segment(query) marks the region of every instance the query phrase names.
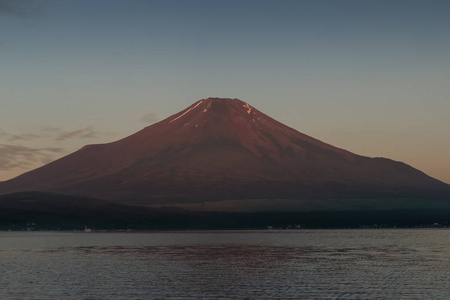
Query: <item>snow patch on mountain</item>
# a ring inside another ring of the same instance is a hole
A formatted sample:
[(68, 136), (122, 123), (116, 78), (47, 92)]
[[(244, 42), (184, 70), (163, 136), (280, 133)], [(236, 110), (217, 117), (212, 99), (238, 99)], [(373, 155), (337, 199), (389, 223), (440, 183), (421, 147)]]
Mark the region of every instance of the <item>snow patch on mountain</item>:
[(247, 113), (250, 114), (251, 114), (251, 112), (253, 108), (253, 106), (252, 108), (249, 104), (245, 103), (246, 104), (242, 106), (245, 108), (247, 108)]
[(203, 101), (199, 101), (196, 105), (190, 108), (181, 115), (170, 121), (169, 123), (171, 123), (182, 117), (200, 105)]

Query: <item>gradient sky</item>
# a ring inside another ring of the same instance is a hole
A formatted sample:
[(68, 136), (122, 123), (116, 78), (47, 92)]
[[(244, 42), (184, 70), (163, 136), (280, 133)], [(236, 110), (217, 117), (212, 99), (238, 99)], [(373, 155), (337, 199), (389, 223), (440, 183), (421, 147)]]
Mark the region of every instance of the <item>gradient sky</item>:
[(181, 110), (198, 100), (212, 96), (238, 98), (291, 127), (328, 143), (364, 156), (389, 158), (407, 163), (444, 182), (450, 182), (450, 1), (417, 0), (302, 0), (292, 1), (248, 0), (162, 1), (126, 0), (0, 0), (0, 180), (6, 180), (78, 149), (86, 144), (101, 143), (117, 140)]

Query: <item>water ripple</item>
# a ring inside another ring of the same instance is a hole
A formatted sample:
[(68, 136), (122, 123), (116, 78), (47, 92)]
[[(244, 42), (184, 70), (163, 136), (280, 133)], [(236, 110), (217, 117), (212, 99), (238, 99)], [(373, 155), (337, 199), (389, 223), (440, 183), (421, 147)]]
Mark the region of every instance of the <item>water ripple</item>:
[(49, 300), (56, 299), (109, 299), (113, 300), (128, 299), (450, 299), (450, 256), (448, 249), (450, 231), (301, 231), (295, 234), (256, 232), (239, 233), (235, 232), (212, 234), (206, 233), (108, 234), (76, 235), (72, 234), (14, 235), (0, 234), (3, 246), (0, 252), (0, 299), (8, 300), (17, 299)]

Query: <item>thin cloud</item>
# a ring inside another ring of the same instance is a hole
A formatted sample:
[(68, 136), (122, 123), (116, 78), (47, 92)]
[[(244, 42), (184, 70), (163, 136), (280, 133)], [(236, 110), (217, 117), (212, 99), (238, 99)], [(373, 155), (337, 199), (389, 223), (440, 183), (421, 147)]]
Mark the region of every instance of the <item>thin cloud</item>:
[(0, 139), (2, 139), (10, 135), (4, 131), (0, 128)]
[(65, 130), (62, 128), (54, 126), (47, 126), (49, 127), (42, 128), (41, 131), (43, 134), (43, 136), (49, 137), (56, 141), (62, 141), (76, 138), (80, 139), (95, 138), (99, 138), (102, 136), (115, 136), (117, 133), (105, 132), (100, 132), (95, 129), (94, 126), (89, 126), (69, 131)]
[(41, 135), (33, 133), (17, 134), (11, 134), (1, 129), (0, 130), (0, 140), (5, 140), (9, 142), (22, 141), (29, 141), (41, 137)]
[(155, 122), (159, 120), (159, 118), (156, 112), (148, 112), (139, 118), (139, 121), (150, 124)]
[(95, 130), (93, 126), (89, 126), (69, 131), (67, 131), (59, 127), (52, 126), (41, 129), (36, 132), (26, 133), (20, 133), (16, 134), (10, 133), (5, 131), (0, 128), (0, 141), (13, 142), (17, 142), (24, 141), (22, 142), (30, 141), (38, 139), (50, 139), (56, 141), (62, 141), (76, 138), (80, 139), (97, 138), (101, 135), (115, 135), (115, 133), (103, 132), (99, 132)]
[(31, 167), (37, 164), (46, 164), (54, 160), (54, 156), (57, 154), (60, 154), (64, 152), (63, 148), (52, 147), (44, 148), (34, 148), (18, 145), (0, 144), (0, 170), (9, 170), (19, 168), (23, 169)]
[(67, 139), (78, 138), (96, 138), (98, 137), (98, 133), (90, 126), (71, 131), (69, 132), (63, 132), (58, 135), (55, 139), (57, 141), (62, 141)]
[(37, 3), (35, 0), (0, 0), (0, 15), (9, 15), (21, 17), (25, 16), (29, 16), (36, 15), (39, 11)]
[(42, 137), (41, 136), (37, 134), (22, 134), (20, 135), (10, 135), (10, 138), (9, 136), (8, 141), (14, 142), (15, 141), (27, 141), (32, 140), (38, 138)]
[(60, 128), (55, 126), (48, 126), (44, 128), (43, 127), (42, 131), (47, 132), (59, 132), (57, 133), (64, 131)]
[(13, 15), (18, 13), (18, 9), (15, 6), (13, 1), (11, 0), (0, 0), (0, 13), (5, 14), (13, 14)]

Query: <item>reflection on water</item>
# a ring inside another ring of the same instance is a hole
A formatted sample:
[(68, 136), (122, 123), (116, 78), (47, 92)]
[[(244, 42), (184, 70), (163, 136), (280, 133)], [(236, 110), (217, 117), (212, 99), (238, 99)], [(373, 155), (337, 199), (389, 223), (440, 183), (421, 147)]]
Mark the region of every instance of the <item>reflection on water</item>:
[(0, 233), (0, 266), (2, 271), (0, 279), (0, 299), (232, 299), (450, 299), (450, 230), (316, 230), (312, 231), (278, 232), (199, 232), (128, 234), (24, 233)]

